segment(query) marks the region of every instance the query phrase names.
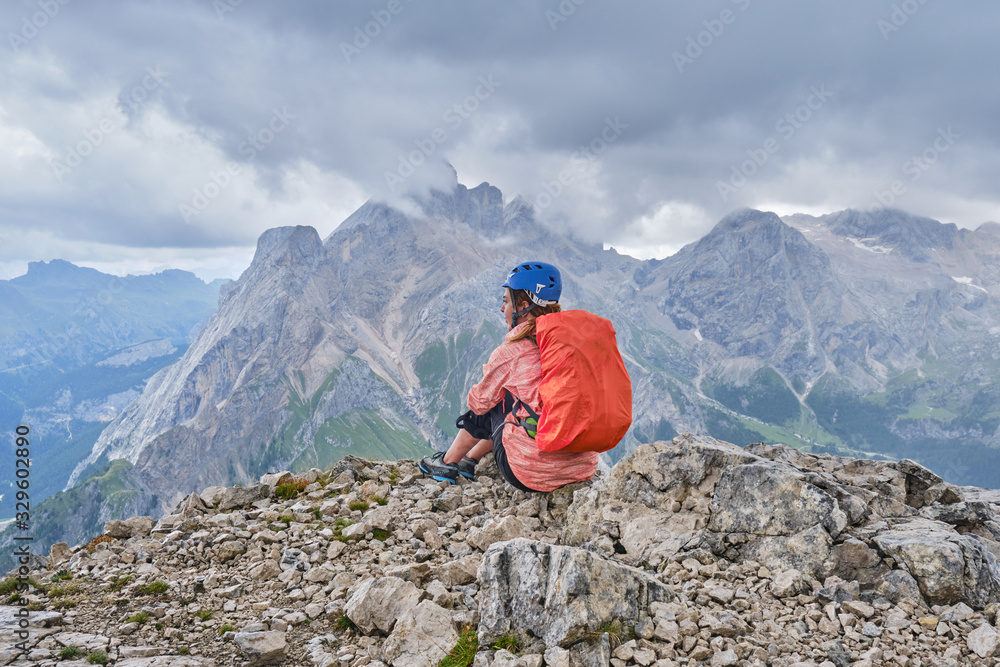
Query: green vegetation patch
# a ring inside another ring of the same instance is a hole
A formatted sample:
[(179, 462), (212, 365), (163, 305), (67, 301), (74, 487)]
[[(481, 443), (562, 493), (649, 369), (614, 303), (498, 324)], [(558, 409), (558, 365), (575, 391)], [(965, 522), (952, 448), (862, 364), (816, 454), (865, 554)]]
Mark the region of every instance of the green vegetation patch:
[(287, 482), (277, 485), (274, 492), (275, 497), (281, 500), (289, 500), (298, 496), (310, 485), (305, 479), (297, 478)]
[(110, 659), (107, 653), (103, 651), (94, 651), (88, 655), (87, 662), (91, 664), (98, 664), (105, 665), (109, 663)]
[(469, 667), (472, 665), (479, 647), (478, 636), (475, 628), (471, 627), (465, 627), (461, 633), (458, 641), (445, 658), (439, 663), (439, 667)]
[(58, 657), (62, 660), (67, 660), (76, 658), (81, 656), (83, 653), (80, 648), (71, 645), (65, 647), (58, 653)]
[(490, 649), (497, 650), (506, 650), (515, 655), (520, 655), (522, 648), (521, 640), (513, 633), (509, 633), (501, 636), (497, 640), (490, 644)]
[(726, 407), (735, 412), (753, 417), (769, 424), (783, 424), (796, 420), (800, 416), (801, 406), (798, 399), (779, 374), (773, 368), (765, 367), (755, 372), (745, 386), (736, 386), (720, 382), (711, 387), (712, 397)]
[(126, 619), (126, 623), (136, 623), (142, 625), (149, 621), (150, 617), (149, 613), (142, 611), (131, 616)]
[(135, 588), (138, 595), (161, 595), (165, 593), (169, 590), (169, 586), (165, 581), (159, 580), (155, 580), (149, 583), (140, 585)]
[(334, 621), (335, 628), (342, 631), (346, 631), (356, 629), (356, 625), (344, 612), (340, 612)]

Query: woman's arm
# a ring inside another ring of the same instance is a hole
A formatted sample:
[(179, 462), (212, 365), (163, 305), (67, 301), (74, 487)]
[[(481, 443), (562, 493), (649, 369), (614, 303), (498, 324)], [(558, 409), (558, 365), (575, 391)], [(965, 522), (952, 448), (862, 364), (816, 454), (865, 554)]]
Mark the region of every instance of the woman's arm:
[(468, 408), (477, 414), (485, 414), (505, 397), (504, 390), (510, 379), (516, 354), (513, 345), (505, 343), (496, 348), (483, 368), (483, 379), (471, 388), (468, 395)]

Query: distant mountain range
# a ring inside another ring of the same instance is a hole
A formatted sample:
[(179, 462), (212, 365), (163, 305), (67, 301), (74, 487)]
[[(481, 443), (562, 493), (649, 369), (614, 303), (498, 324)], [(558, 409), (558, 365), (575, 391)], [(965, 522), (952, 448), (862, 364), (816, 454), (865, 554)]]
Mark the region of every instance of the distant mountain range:
[[(216, 484), (248, 483), (267, 470), (325, 467), (348, 452), (377, 457), (415, 457), (446, 445), (454, 435), (454, 420), (490, 351), (503, 339), (499, 286), (511, 265), (529, 258), (552, 262), (563, 270), (565, 307), (587, 309), (611, 319), (634, 386), (634, 424), (623, 442), (605, 458), (609, 465), (640, 444), (691, 430), (743, 445), (756, 441), (781, 442), (808, 450), (917, 459), (954, 483), (994, 487), (1000, 483), (1000, 306), (1000, 226), (989, 222), (973, 232), (890, 209), (873, 215), (849, 210), (819, 217), (740, 210), (726, 217), (706, 236), (665, 260), (642, 261), (580, 241), (536, 222), (530, 206), (485, 183), (471, 190), (456, 183), (451, 192), (433, 192), (406, 213), (371, 200), (323, 240), (311, 227), (276, 228), (262, 234), (252, 263), (238, 280), (221, 287), (218, 308), (179, 359), (155, 373), (138, 396), (102, 433), (71, 475), (73, 503), (88, 503), (86, 517), (107, 517), (115, 512), (101, 488), (131, 489), (130, 506), (147, 506), (154, 515), (167, 510), (186, 494)], [(100, 527), (84, 520), (71, 527), (58, 509), (49, 509), (48, 520), (70, 542), (88, 537)], [(48, 507), (73, 506), (57, 496)]]
[[(117, 277), (59, 260), (31, 263), (26, 275), (0, 282), (0, 432), (11, 435), (20, 423), (31, 428), (31, 498), (36, 504), (64, 488), (75, 466), (89, 453), (103, 428), (141, 394), (145, 381), (160, 369), (179, 360), (200, 324), (214, 311), (222, 281), (206, 284), (189, 272), (171, 270), (152, 275)], [(0, 447), (0, 520), (14, 516), (14, 449)]]

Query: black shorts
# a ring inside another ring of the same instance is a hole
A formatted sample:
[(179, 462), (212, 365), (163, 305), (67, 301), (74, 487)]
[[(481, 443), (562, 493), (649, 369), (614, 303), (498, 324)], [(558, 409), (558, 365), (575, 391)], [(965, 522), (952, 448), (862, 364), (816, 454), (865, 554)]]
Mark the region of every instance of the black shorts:
[(473, 436), (479, 439), (492, 439), (494, 458), (501, 474), (506, 481), (517, 489), (528, 492), (538, 492), (520, 482), (510, 468), (502, 440), (503, 426), (507, 416), (513, 409), (515, 399), (510, 392), (506, 390), (504, 400), (495, 405), (490, 411), (483, 415), (478, 415), (471, 411), (464, 414), (456, 421), (456, 426), (465, 430)]

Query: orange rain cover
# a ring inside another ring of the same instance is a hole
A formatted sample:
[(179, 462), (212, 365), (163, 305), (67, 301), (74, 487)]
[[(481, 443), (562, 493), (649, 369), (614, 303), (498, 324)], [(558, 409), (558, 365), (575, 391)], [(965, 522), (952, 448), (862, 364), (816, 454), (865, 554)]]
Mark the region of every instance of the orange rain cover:
[(611, 449), (623, 438), (632, 421), (632, 396), (631, 381), (617, 347), (614, 328), (609, 320), (581, 310), (571, 310), (542, 316), (536, 320), (537, 341), (540, 350), (542, 378), (539, 387), (542, 408), (536, 438), (537, 445), (541, 451), (602, 452)]

